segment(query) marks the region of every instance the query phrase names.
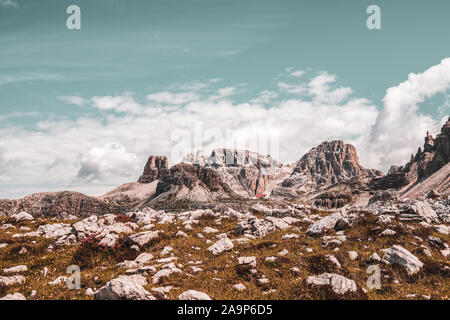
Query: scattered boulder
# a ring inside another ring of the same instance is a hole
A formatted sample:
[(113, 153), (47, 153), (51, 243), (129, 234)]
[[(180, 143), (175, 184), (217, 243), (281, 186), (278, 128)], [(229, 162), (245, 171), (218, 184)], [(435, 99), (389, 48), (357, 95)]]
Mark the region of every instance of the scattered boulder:
[(334, 228), (338, 220), (343, 219), (346, 215), (346, 211), (342, 210), (331, 214), (325, 217), (314, 223), (309, 227), (307, 231), (306, 231), (308, 235), (315, 236), (319, 236), (326, 232), (327, 231)]
[(18, 266), (7, 268), (5, 268), (4, 267), (3, 272), (7, 274), (10, 273), (17, 273), (26, 272), (28, 270), (27, 266), (23, 265), (18, 265)]
[(415, 256), (403, 247), (399, 245), (395, 245), (390, 248), (382, 250), (384, 251), (383, 261), (386, 261), (391, 264), (398, 264), (404, 267), (410, 275), (417, 273), (423, 267), (423, 263)]
[(158, 238), (161, 232), (162, 231), (156, 230), (158, 231), (147, 231), (134, 234), (128, 236), (127, 241), (130, 245), (138, 245), (139, 247), (143, 247), (152, 241)]
[(349, 279), (337, 274), (333, 273), (324, 273), (317, 276), (309, 276), (306, 281), (309, 285), (316, 286), (330, 286), (335, 294), (343, 295), (349, 292), (354, 294), (357, 290), (357, 286), (355, 281)]
[(149, 292), (142, 287), (148, 284), (144, 276), (138, 275), (133, 275), (131, 276), (121, 276), (108, 282), (101, 288), (96, 292), (94, 296), (96, 300), (155, 300), (155, 297)]
[(256, 257), (252, 256), (248, 257), (239, 257), (238, 260), (238, 264), (241, 265), (247, 266), (256, 267)]
[(211, 246), (207, 249), (210, 252), (214, 255), (216, 255), (220, 254), (225, 251), (231, 250), (234, 246), (230, 239), (228, 238), (222, 238), (216, 242)]
[(213, 300), (205, 293), (194, 290), (188, 290), (179, 295), (179, 300)]
[(9, 294), (1, 298), (0, 299), (1, 300), (27, 300), (22, 294), (18, 293), (13, 293), (15, 294)]
[(11, 215), (11, 217), (9, 217), (17, 223), (18, 222), (25, 221), (29, 221), (33, 220), (33, 216), (24, 211)]
[(20, 285), (25, 283), (26, 282), (26, 278), (24, 276), (18, 275), (14, 275), (16, 276), (12, 276), (6, 277), (0, 276), (0, 286), (4, 286), (6, 287), (15, 285), (19, 284)]

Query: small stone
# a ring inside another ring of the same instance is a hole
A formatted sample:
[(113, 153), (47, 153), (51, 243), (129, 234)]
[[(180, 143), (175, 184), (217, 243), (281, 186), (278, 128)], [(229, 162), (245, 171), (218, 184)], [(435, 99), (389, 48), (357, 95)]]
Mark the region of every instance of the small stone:
[(202, 231), (204, 231), (202, 232), (208, 234), (211, 233), (218, 233), (219, 231), (218, 229), (210, 227), (206, 226), (208, 227), (204, 227)]
[(396, 234), (397, 233), (393, 230), (389, 229), (385, 229), (384, 231), (379, 234), (379, 236), (392, 236)]
[(350, 259), (350, 260), (354, 260), (357, 259), (358, 255), (359, 254), (355, 251), (348, 251), (348, 255)]
[(244, 291), (246, 288), (246, 286), (241, 283), (240, 283), (233, 285), (232, 288), (238, 291)]
[(380, 256), (376, 253), (374, 253), (370, 256), (369, 260), (375, 262), (380, 262), (381, 260)]
[(181, 231), (179, 231), (174, 235), (177, 237), (189, 238), (188, 237), (188, 236), (185, 232)]
[(27, 269), (27, 266), (23, 265), (19, 265), (17, 266), (3, 269), (3, 272), (8, 274), (9, 273), (18, 273), (25, 272), (29, 269)]
[(95, 294), (92, 288), (88, 288), (87, 290), (86, 288), (85, 295), (88, 296), (93, 296)]

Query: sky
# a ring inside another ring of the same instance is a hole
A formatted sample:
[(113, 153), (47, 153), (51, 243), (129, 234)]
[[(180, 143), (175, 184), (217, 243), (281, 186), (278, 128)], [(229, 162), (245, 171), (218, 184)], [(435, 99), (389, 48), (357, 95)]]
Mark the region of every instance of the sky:
[[(390, 166), (404, 164), (423, 142), (426, 131), (436, 134), (449, 114), (450, 62), (449, 20), (450, 2), (446, 0), (420, 1), (407, 0), (385, 1), (348, 0), (344, 1), (258, 0), (99, 0), (95, 1), (57, 0), (0, 0), (0, 198), (17, 198), (33, 192), (64, 190), (73, 190), (95, 195), (101, 194), (124, 182), (137, 180), (148, 156), (154, 154), (167, 155), (172, 165), (180, 161), (184, 154), (202, 149), (204, 153), (215, 147), (238, 147), (269, 154), (285, 163), (294, 162), (310, 149), (325, 140), (341, 139), (356, 146), (361, 163), (366, 167), (388, 170)], [(81, 11), (81, 30), (68, 30), (66, 7), (77, 4)], [(381, 11), (381, 30), (367, 29), (367, 6), (377, 4)]]

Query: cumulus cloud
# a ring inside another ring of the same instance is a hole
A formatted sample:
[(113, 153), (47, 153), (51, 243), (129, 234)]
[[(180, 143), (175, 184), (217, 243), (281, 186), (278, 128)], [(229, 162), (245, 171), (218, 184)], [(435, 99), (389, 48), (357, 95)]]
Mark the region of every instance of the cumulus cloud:
[(424, 114), (420, 111), (419, 104), (423, 102), (428, 98), (440, 93), (446, 94), (450, 88), (450, 58), (446, 58), (436, 65), (429, 68), (422, 73), (411, 73), (406, 81), (388, 89), (384, 98), (384, 107), (378, 116), (376, 122), (371, 131), (370, 138), (366, 143), (363, 157), (365, 162), (372, 166), (382, 168), (385, 170), (391, 165), (397, 165), (402, 164), (409, 160), (410, 154), (423, 144), (424, 136), (427, 130), (433, 133), (438, 131), (442, 125), (443, 119), (434, 119), (429, 115)]
[(76, 177), (82, 181), (87, 182), (96, 180), (101, 181), (110, 179), (113, 177), (127, 177), (129, 168), (133, 167), (138, 165), (136, 154), (127, 152), (124, 146), (118, 143), (109, 143), (99, 147), (95, 146), (82, 155), (80, 162), (80, 168)]

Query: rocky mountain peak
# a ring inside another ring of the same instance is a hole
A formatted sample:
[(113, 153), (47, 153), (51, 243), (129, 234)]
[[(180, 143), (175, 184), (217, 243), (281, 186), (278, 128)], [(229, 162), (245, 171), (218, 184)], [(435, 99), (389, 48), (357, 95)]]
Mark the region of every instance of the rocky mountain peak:
[(169, 168), (168, 161), (167, 157), (163, 156), (159, 156), (151, 155), (148, 160), (144, 168), (143, 174), (140, 177), (138, 181), (141, 183), (149, 183), (159, 178), (163, 175), (167, 173)]
[(312, 149), (301, 158), (294, 166), (291, 176), (283, 182), (283, 186), (287, 187), (298, 184), (302, 184), (307, 182), (319, 186), (330, 185), (346, 181), (354, 178), (363, 179), (382, 175), (382, 171), (365, 169), (361, 166), (354, 146), (350, 144), (346, 144), (340, 140), (334, 140), (336, 141), (324, 142)]
[(415, 155), (412, 155), (411, 160), (403, 166), (395, 168), (391, 168), (390, 173), (400, 175), (406, 176), (407, 183), (416, 180), (423, 180), (445, 166), (450, 160), (450, 117), (443, 126), (440, 133), (435, 138), (427, 132), (424, 142), (423, 150), (420, 146)]
[(411, 155), (410, 161), (403, 166), (392, 166), (386, 176), (380, 179), (374, 179), (372, 185), (376, 188), (381, 189), (406, 187), (411, 188), (415, 184), (419, 183), (427, 179), (446, 166), (450, 161), (450, 117), (443, 126), (440, 133), (435, 138), (428, 132), (426, 133), (423, 148), (419, 147), (416, 153)]

